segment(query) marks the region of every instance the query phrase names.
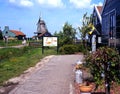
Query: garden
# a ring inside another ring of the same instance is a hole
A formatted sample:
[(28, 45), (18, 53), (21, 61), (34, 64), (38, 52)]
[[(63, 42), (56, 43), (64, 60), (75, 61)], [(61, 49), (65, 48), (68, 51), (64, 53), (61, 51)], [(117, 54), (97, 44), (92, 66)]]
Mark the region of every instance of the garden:
[[(102, 47), (98, 48), (95, 52), (90, 53), (86, 55), (85, 56), (84, 63), (76, 65), (76, 70), (81, 70), (83, 73), (82, 77), (83, 81), (84, 82), (75, 85), (78, 91), (77, 92), (78, 94), (81, 92), (79, 91), (84, 92), (91, 92), (93, 94), (120, 94), (120, 69), (119, 71), (120, 67), (120, 58), (119, 54), (115, 49), (107, 47)], [(89, 91), (82, 90), (81, 87), (84, 86), (84, 90), (86, 85), (88, 90)], [(90, 73), (88, 74), (86, 75), (88, 76), (83, 76), (86, 74), (84, 73)]]

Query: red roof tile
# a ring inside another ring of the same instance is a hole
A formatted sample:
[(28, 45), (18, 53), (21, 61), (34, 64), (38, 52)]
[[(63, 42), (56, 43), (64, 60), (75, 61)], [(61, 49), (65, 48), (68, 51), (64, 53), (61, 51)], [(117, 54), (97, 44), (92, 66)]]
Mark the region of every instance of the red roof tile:
[(97, 6), (97, 8), (100, 14), (101, 14), (102, 10), (102, 6)]
[(15, 30), (9, 30), (12, 32), (17, 36), (21, 35), (24, 36), (26, 35), (23, 33), (23, 32)]

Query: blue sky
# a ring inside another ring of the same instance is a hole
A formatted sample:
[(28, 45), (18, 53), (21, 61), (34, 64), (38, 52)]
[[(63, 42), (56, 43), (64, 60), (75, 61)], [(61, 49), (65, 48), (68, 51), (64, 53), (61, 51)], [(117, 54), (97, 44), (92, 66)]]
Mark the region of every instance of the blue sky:
[(52, 35), (55, 31), (59, 32), (62, 28), (65, 22), (67, 22), (73, 26), (74, 28), (78, 28), (76, 27), (81, 26), (81, 22), (83, 14), (87, 12), (88, 14), (92, 13), (94, 4), (95, 5), (102, 5), (104, 1), (105, 0), (0, 0), (0, 26), (2, 30), (3, 30), (5, 26), (9, 26), (10, 29), (19, 30), (20, 27), (21, 29), (21, 31), (25, 33), (27, 37), (31, 37), (34, 36), (34, 32), (36, 32), (37, 28), (36, 24), (41, 14), (42, 19), (46, 22), (47, 27), (50, 33), (51, 31)]

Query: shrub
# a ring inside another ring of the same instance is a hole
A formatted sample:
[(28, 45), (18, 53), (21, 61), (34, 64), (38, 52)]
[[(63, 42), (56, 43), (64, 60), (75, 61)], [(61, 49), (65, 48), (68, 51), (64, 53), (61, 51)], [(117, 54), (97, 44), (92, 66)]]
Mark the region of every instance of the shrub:
[(78, 49), (78, 52), (82, 52), (83, 54), (87, 54), (88, 50), (89, 52), (89, 47), (87, 47), (85, 48), (83, 44), (78, 44), (76, 45)]
[(78, 47), (75, 45), (62, 45), (64, 46), (60, 47), (59, 52), (63, 54), (73, 54), (78, 51)]
[(59, 45), (60, 47), (65, 45), (69, 45), (73, 43), (73, 39), (71, 39), (67, 37), (59, 39)]
[(112, 80), (116, 81), (119, 80), (115, 77), (118, 77), (118, 70), (115, 69), (120, 65), (120, 57), (118, 53), (113, 49), (108, 47), (102, 47), (98, 49), (97, 50), (97, 51), (88, 55), (86, 58), (86, 62), (87, 62), (89, 69), (90, 67), (91, 72), (94, 76), (96, 81), (98, 81), (98, 82), (102, 80), (98, 78), (101, 78), (101, 74), (104, 73), (105, 73), (105, 68), (109, 66), (110, 70), (109, 74), (111, 78), (110, 81), (114, 81)]
[[(98, 49), (97, 50), (97, 51), (92, 53), (88, 55), (87, 55), (86, 59), (86, 63), (89, 68), (92, 75), (93, 75), (94, 79), (97, 84), (101, 84), (103, 80), (105, 80), (105, 84), (110, 85), (112, 82), (113, 81), (120, 83), (120, 69), (119, 71), (120, 65), (120, 57), (118, 53), (117, 54), (116, 50), (108, 47), (102, 47)], [(108, 89), (105, 90), (110, 90), (109, 88), (111, 88), (107, 86), (106, 88)]]

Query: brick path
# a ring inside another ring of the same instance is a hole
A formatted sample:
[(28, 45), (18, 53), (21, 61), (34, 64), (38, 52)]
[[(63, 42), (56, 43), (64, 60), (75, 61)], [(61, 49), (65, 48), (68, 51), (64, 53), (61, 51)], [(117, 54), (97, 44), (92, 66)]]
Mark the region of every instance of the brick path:
[(42, 67), (38, 70), (34, 72), (33, 73), (26, 81), (20, 84), (14, 89), (8, 94), (75, 94), (74, 88), (73, 84), (74, 86), (74, 82), (75, 76), (74, 78), (74, 73), (73, 69), (76, 62), (78, 60), (82, 59), (82, 55), (64, 55), (62, 56), (55, 56), (46, 63), (45, 63), (43, 67)]

